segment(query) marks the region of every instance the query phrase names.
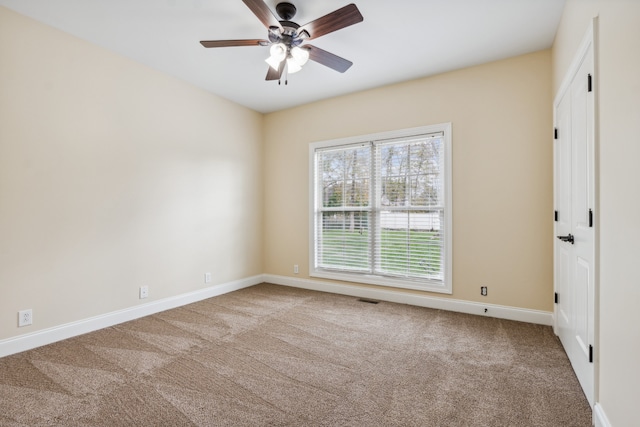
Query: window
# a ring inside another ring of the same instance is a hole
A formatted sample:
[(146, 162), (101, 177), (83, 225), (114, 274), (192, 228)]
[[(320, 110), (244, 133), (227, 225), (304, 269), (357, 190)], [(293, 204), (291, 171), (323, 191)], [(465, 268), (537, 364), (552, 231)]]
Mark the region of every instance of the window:
[(440, 292), (451, 294), (451, 124), (432, 126), (340, 140), (314, 143), (310, 144), (311, 202), (310, 234), (311, 276)]

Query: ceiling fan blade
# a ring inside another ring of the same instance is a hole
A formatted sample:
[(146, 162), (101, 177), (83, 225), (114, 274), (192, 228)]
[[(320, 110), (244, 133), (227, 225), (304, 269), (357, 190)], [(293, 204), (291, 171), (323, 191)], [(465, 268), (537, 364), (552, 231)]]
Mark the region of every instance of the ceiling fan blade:
[(309, 50), (309, 59), (319, 63), (335, 70), (341, 73), (346, 72), (353, 64), (352, 62), (331, 53), (322, 49), (316, 47), (308, 44), (303, 46)]
[(249, 8), (267, 28), (276, 27), (282, 29), (282, 27), (279, 21), (267, 5), (263, 0), (242, 0)]
[(354, 3), (346, 6), (308, 23), (302, 26), (298, 29), (298, 33), (302, 33), (302, 31), (307, 31), (310, 36), (308, 40), (316, 38), (363, 21), (363, 17)]
[(243, 46), (266, 46), (271, 43), (267, 40), (257, 39), (248, 39), (244, 40), (226, 40), (204, 41), (199, 42), (206, 48), (228, 47)]
[(266, 78), (267, 81), (276, 80), (280, 80), (282, 75), (283, 74), (286, 63), (287, 62), (283, 60), (280, 64), (278, 71), (274, 70), (270, 65), (268, 71)]

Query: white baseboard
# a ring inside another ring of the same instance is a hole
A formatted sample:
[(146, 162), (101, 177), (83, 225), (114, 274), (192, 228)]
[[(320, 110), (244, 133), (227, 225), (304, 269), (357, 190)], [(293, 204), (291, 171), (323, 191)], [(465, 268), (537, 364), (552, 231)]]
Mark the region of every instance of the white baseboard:
[(459, 300), (426, 296), (385, 289), (366, 288), (330, 282), (266, 274), (263, 278), (265, 282), (274, 284), (346, 295), (363, 298), (367, 298), (431, 308), (478, 315), (552, 326), (553, 322), (553, 312), (526, 309), (490, 304), (484, 304)]
[(238, 290), (262, 283), (264, 279), (263, 275), (251, 277), (171, 297), (81, 320), (0, 341), (0, 357), (17, 353), (73, 337), (153, 314)]
[(596, 403), (594, 408), (593, 415), (593, 421), (595, 427), (612, 427), (602, 407), (599, 403)]
[[(546, 325), (553, 325), (553, 312), (548, 312), (510, 307), (419, 295), (384, 289), (364, 288), (337, 283), (265, 274), (259, 275), (148, 303), (77, 321), (0, 341), (0, 357), (6, 356), (28, 350), (146, 316), (238, 290), (265, 282), (280, 285), (353, 296), (458, 312), (466, 313)], [(596, 404), (596, 415), (601, 413), (602, 427), (610, 427), (600, 406)]]

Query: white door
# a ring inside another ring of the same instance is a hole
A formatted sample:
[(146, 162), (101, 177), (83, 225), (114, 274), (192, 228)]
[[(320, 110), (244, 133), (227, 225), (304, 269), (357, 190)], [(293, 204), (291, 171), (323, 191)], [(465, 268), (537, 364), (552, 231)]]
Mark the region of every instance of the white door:
[[(563, 96), (556, 109), (556, 137), (554, 145), (554, 176), (555, 198), (555, 236), (567, 236), (571, 233), (572, 222), (571, 218), (572, 212), (571, 171), (571, 98), (570, 93)], [(555, 271), (556, 333), (560, 338), (568, 354), (571, 354), (572, 337), (574, 328), (573, 309), (573, 300), (570, 296), (570, 284), (572, 280), (571, 261), (573, 254), (573, 245), (555, 238), (554, 242), (555, 250)]]
[(592, 43), (577, 63), (575, 71), (570, 77), (570, 83), (559, 97), (555, 107), (557, 135), (554, 146), (554, 184), (556, 216), (555, 229), (555, 251), (556, 331), (565, 349), (587, 398), (592, 406), (594, 405), (594, 366), (593, 362), (595, 283), (595, 207), (594, 88), (594, 62)]

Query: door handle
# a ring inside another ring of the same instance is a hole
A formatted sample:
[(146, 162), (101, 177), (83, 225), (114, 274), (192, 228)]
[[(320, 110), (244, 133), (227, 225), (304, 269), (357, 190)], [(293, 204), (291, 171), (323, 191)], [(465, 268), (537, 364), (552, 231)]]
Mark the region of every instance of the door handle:
[(568, 242), (572, 244), (574, 244), (574, 236), (571, 234), (566, 235), (568, 236), (557, 236), (557, 238), (564, 242)]

